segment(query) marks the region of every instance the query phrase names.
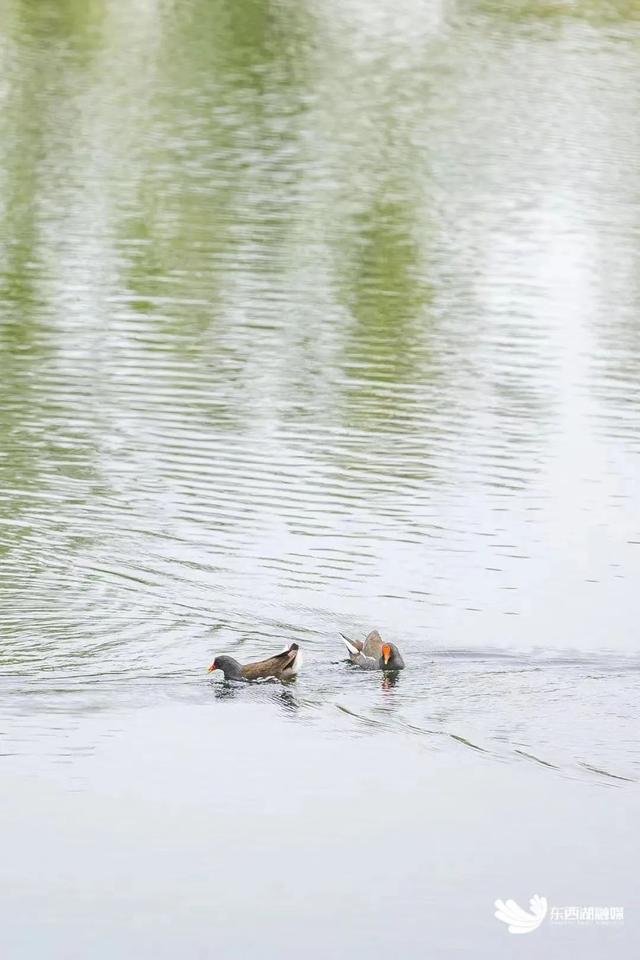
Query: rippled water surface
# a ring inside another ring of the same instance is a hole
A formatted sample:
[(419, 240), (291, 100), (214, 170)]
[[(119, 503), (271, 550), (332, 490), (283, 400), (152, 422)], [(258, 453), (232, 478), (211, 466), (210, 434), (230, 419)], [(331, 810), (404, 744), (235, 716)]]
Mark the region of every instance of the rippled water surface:
[[(552, 904), (621, 904), (627, 917), (618, 927), (545, 927), (516, 943), (526, 957), (636, 956), (640, 945), (633, 909), (637, 858), (640, 521), (640, 83), (640, 14), (625, 0), (544, 3), (436, 0), (246, 0), (111, 2), (0, 2), (0, 766), (4, 785), (3, 925), (13, 957), (287, 957), (512, 955), (512, 938), (493, 916), (493, 900), (546, 895)], [(235, 688), (205, 674), (215, 652), (246, 660), (270, 654), (295, 639), (304, 647), (305, 669), (296, 684)], [(408, 669), (394, 680), (345, 665), (338, 632), (362, 635), (374, 626), (401, 647)]]

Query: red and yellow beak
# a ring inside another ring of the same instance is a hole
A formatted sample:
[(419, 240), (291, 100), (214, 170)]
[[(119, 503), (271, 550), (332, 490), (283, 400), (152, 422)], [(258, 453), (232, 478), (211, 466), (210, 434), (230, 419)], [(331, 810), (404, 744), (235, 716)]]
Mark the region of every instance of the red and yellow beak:
[(382, 653), (384, 664), (387, 665), (392, 653), (390, 645), (384, 645), (382, 649)]
[(210, 673), (218, 669), (216, 665), (215, 660), (208, 669), (207, 672)]

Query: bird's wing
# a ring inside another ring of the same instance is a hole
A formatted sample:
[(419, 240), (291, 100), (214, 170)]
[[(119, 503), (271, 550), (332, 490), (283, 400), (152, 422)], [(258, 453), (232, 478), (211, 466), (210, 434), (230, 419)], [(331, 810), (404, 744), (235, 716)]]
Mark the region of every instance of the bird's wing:
[(382, 654), (383, 641), (378, 631), (374, 629), (367, 636), (362, 648), (364, 653), (369, 657), (376, 659), (379, 659)]
[(364, 669), (370, 670), (379, 669), (380, 665), (379, 659), (366, 656), (363, 652), (357, 655), (358, 656), (350, 658), (355, 665)]
[(292, 666), (296, 658), (299, 649), (297, 644), (292, 644), (288, 650), (264, 660), (245, 665), (242, 669), (242, 674), (245, 680), (252, 680), (265, 679), (271, 677), (277, 677), (281, 675), (283, 671)]

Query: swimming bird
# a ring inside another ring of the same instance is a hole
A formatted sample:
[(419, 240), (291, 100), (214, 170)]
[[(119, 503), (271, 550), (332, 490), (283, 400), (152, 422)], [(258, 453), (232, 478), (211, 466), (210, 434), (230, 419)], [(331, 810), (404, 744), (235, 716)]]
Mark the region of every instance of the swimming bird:
[(350, 659), (352, 663), (364, 669), (401, 670), (405, 665), (404, 660), (395, 644), (384, 642), (377, 630), (372, 630), (364, 641), (351, 639), (342, 634), (340, 634), (348, 650)]
[(295, 678), (302, 664), (302, 656), (297, 643), (292, 643), (288, 650), (264, 660), (243, 665), (229, 655), (217, 655), (207, 672), (221, 670), (226, 680), (250, 681), (270, 679), (289, 680)]

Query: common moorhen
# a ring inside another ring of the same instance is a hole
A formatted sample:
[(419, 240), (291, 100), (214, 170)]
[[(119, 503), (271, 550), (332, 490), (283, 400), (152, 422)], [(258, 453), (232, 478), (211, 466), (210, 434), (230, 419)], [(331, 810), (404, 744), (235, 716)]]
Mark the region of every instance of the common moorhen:
[(208, 671), (222, 670), (226, 680), (251, 681), (269, 679), (290, 680), (296, 676), (302, 664), (302, 656), (297, 643), (292, 643), (288, 650), (264, 660), (243, 665), (230, 656), (224, 655), (216, 656)]
[(350, 659), (352, 663), (364, 669), (381, 669), (387, 671), (396, 671), (405, 668), (404, 660), (395, 644), (384, 642), (376, 629), (368, 634), (364, 641), (351, 639), (342, 634), (340, 634), (348, 650)]

